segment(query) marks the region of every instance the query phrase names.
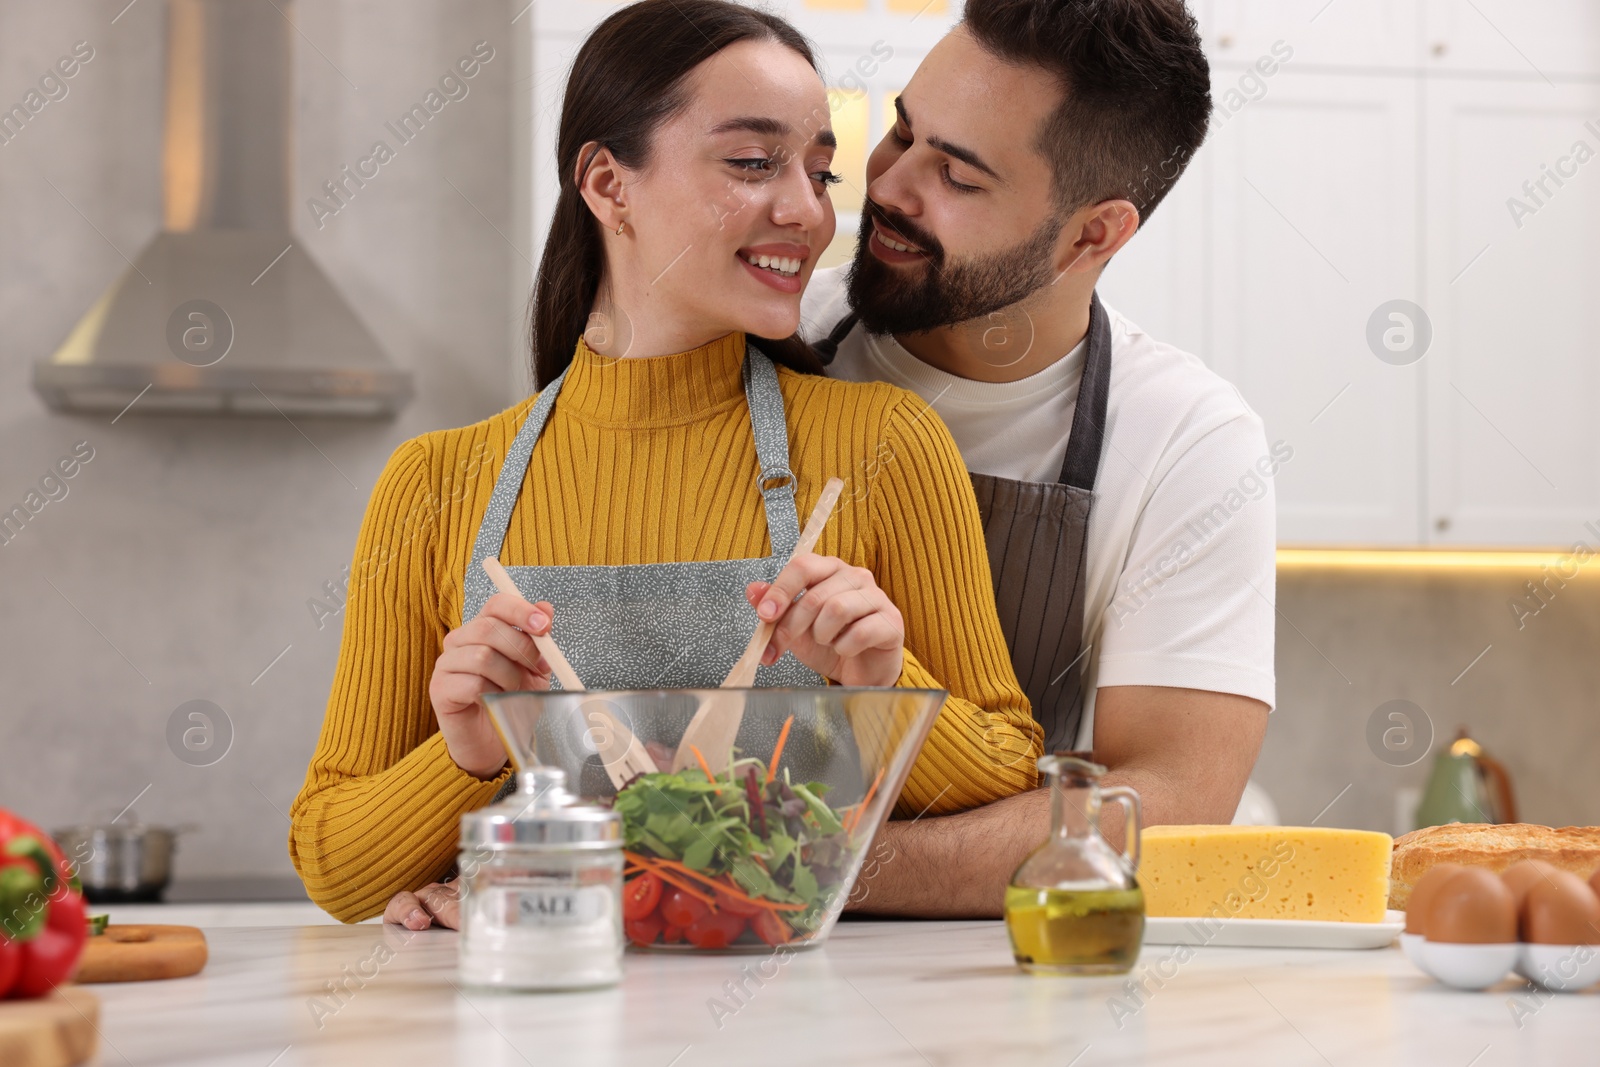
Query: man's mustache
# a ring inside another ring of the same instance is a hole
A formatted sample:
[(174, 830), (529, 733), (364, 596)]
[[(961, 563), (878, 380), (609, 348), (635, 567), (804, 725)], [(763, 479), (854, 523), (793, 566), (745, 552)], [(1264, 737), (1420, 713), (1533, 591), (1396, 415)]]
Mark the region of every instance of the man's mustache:
[[(888, 229), (900, 235), (906, 243), (914, 246), (923, 252), (935, 265), (943, 260), (942, 246), (936, 238), (900, 214), (866, 199), (864, 203), (864, 225), (868, 225), (866, 219), (876, 217)], [(863, 233), (863, 238), (870, 236)]]

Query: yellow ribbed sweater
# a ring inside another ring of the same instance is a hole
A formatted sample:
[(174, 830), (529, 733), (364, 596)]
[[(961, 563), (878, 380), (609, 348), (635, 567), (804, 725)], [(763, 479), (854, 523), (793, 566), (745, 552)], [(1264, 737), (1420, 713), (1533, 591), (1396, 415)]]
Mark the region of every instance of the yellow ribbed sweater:
[[(511, 771), (483, 781), (459, 769), (447, 751), (428, 697), (429, 678), (447, 633), (461, 624), (463, 576), (501, 462), (533, 402), (531, 398), (478, 424), (416, 437), (397, 448), (373, 490), (352, 563), (340, 656), (320, 739), (291, 812), (290, 855), (313, 900), (342, 921), (353, 922), (379, 914), (394, 893), (439, 879), (455, 861), (460, 816), (487, 803)], [(951, 694), (896, 806), (899, 813), (958, 811), (1034, 787), (1042, 740), (1012, 668), (995, 610), (980, 520), (962, 459), (942, 422), (913, 394), (888, 385), (839, 382), (780, 369), (800, 516), (808, 515), (829, 476), (847, 477), (849, 486), (815, 550), (870, 569), (905, 617), (906, 655), (900, 686), (946, 688)], [(741, 377), (745, 338), (735, 333), (689, 353), (654, 358), (606, 359), (580, 345), (556, 406), (535, 451), (500, 556), (507, 565), (613, 565), (761, 557), (771, 550), (755, 477), (758, 467)]]

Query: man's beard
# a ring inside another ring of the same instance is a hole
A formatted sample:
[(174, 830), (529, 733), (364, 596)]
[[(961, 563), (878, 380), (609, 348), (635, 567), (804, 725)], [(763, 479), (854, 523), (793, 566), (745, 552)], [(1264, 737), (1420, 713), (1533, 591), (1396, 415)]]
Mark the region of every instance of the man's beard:
[[(1051, 216), (1031, 235), (1009, 249), (964, 261), (948, 262), (941, 244), (930, 234), (870, 202), (864, 205), (856, 254), (847, 276), (849, 303), (869, 333), (898, 334), (923, 332), (977, 319), (1020, 302), (1055, 279), (1051, 256), (1060, 233), (1061, 220)], [(872, 215), (878, 214), (891, 232), (898, 232), (907, 242), (921, 249), (926, 261), (913, 277), (879, 260), (867, 246), (873, 238)]]

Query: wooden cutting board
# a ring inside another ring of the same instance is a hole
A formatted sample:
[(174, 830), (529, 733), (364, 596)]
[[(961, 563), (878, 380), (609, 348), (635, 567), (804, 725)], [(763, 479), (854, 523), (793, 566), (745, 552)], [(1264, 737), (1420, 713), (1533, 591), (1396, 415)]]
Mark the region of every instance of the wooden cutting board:
[(196, 927), (175, 925), (108, 924), (103, 932), (88, 939), (74, 980), (81, 984), (149, 980), (183, 977), (199, 973), (208, 959), (208, 949), (203, 933)]
[(11, 1000), (0, 1002), (0, 1063), (8, 1067), (68, 1067), (86, 1062), (96, 1051), (100, 1005), (97, 997), (87, 990), (66, 986), (56, 990), (51, 996), (32, 1000)]

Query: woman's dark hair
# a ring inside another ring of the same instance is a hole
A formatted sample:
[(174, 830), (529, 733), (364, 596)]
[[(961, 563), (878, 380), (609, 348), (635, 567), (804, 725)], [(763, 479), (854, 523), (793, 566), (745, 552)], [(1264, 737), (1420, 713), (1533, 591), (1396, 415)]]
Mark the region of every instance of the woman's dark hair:
[(1004, 61), (1037, 66), (1054, 75), (1065, 90), (1062, 103), (1041, 129), (1036, 147), (1052, 163), (1056, 198), (1062, 212), (1110, 199), (1128, 199), (1146, 220), (1176, 181), (1206, 136), (1211, 108), (1209, 69), (1195, 19), (1181, 0), (967, 0), (962, 24), (987, 51)]
[[(581, 46), (567, 81), (558, 134), (557, 159), (560, 190), (533, 292), (530, 320), (532, 370), (538, 388), (543, 388), (570, 364), (596, 298), (604, 268), (604, 236), (574, 180), (583, 146), (592, 142), (607, 148), (622, 165), (636, 170), (648, 164), (654, 133), (689, 102), (684, 80), (702, 61), (743, 40), (770, 40), (782, 44), (817, 66), (812, 47), (794, 27), (780, 17), (721, 0), (642, 0), (607, 17)], [(789, 338), (761, 340), (760, 348), (777, 362), (806, 373), (821, 373), (821, 363), (797, 335)]]

